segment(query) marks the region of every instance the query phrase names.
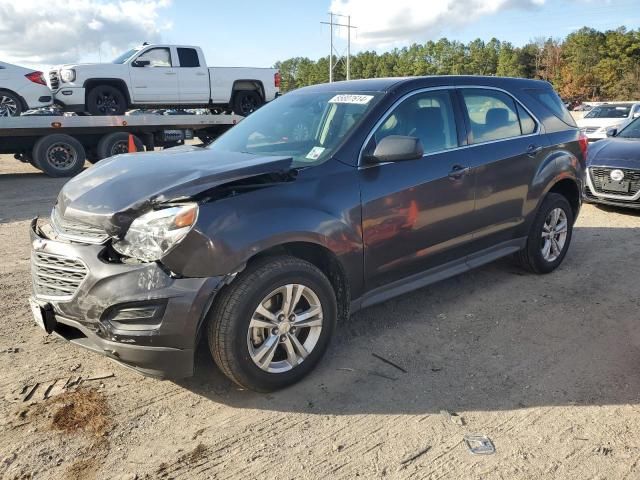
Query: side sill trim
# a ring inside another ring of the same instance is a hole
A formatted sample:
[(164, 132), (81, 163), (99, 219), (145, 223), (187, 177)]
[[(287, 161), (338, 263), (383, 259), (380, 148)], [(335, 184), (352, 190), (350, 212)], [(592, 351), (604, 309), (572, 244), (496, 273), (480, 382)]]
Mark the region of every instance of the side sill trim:
[(385, 301), (392, 298), (429, 285), (465, 272), (514, 253), (525, 247), (526, 243), (526, 236), (506, 241), (468, 256), (410, 276), (387, 285), (371, 290), (359, 298), (351, 302), (351, 314), (359, 310)]

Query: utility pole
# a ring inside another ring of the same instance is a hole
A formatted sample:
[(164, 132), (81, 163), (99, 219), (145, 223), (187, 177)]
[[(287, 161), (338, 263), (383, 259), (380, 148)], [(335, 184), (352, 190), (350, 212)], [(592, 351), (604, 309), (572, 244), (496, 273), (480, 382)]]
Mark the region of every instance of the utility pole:
[[(333, 34), (333, 30), (334, 26), (347, 28), (347, 44), (346, 67), (346, 79), (350, 80), (350, 59), (351, 51), (350, 47), (351, 43), (351, 29), (358, 27), (352, 26), (351, 27), (350, 16), (335, 14), (333, 12), (329, 12), (329, 22), (319, 22), (330, 26), (330, 44), (329, 67), (329, 82), (333, 83), (333, 71), (335, 66), (333, 62), (333, 58), (334, 52), (337, 56), (337, 63), (341, 60), (343, 56), (338, 54), (334, 47)], [(333, 16), (347, 18), (347, 24), (334, 23)]]

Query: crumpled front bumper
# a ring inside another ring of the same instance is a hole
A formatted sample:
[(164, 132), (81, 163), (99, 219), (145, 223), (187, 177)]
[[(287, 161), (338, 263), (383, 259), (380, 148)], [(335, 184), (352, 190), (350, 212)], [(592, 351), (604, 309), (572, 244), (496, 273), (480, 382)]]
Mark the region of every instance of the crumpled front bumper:
[[(53, 319), (52, 332), (75, 344), (101, 354), (147, 375), (162, 377), (180, 378), (192, 375), (194, 355), (199, 329), (218, 289), (222, 285), (224, 277), (194, 278), (175, 278), (156, 262), (131, 265), (106, 261), (104, 254), (105, 245), (73, 243), (47, 238), (34, 218), (30, 230), (32, 249), (32, 277), (38, 272), (37, 253), (49, 255), (53, 258), (76, 259), (86, 266), (86, 274), (75, 291), (64, 297), (42, 294), (42, 289), (34, 289), (33, 298), (42, 306), (51, 305)], [(122, 323), (112, 322), (114, 312), (131, 307), (157, 307), (157, 317), (151, 324), (129, 325), (123, 330)]]

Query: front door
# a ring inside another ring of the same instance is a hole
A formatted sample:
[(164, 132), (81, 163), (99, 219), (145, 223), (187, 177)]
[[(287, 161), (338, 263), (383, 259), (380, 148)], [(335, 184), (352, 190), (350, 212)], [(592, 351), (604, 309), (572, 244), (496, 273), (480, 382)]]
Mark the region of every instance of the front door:
[(458, 149), (459, 138), (451, 90), (436, 89), (421, 91), (407, 97), (386, 116), (365, 147), (365, 154), (373, 152), (376, 143), (388, 135), (406, 135), (420, 138), (426, 153), (421, 159), (374, 165), (362, 165), (359, 170), (362, 200), (363, 236), (365, 251), (365, 267), (366, 289), (370, 290), (453, 261), (463, 261), (469, 250), (472, 233), (471, 220), (474, 209), (474, 177), (465, 164), (464, 149)]
[(170, 104), (179, 102), (179, 90), (177, 68), (174, 67), (170, 47), (155, 47), (144, 51), (133, 60), (130, 66), (133, 102), (139, 104)]

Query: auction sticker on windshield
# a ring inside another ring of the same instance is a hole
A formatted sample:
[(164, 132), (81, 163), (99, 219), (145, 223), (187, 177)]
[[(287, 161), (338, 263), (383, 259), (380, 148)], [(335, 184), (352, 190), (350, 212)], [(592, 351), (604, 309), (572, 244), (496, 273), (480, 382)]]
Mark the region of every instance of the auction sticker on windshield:
[(344, 94), (338, 94), (329, 100), (329, 103), (354, 104), (366, 105), (370, 102), (374, 95), (366, 95)]
[(305, 158), (311, 160), (317, 160), (324, 151), (326, 149), (323, 147), (319, 147), (317, 146), (312, 148), (306, 156)]

